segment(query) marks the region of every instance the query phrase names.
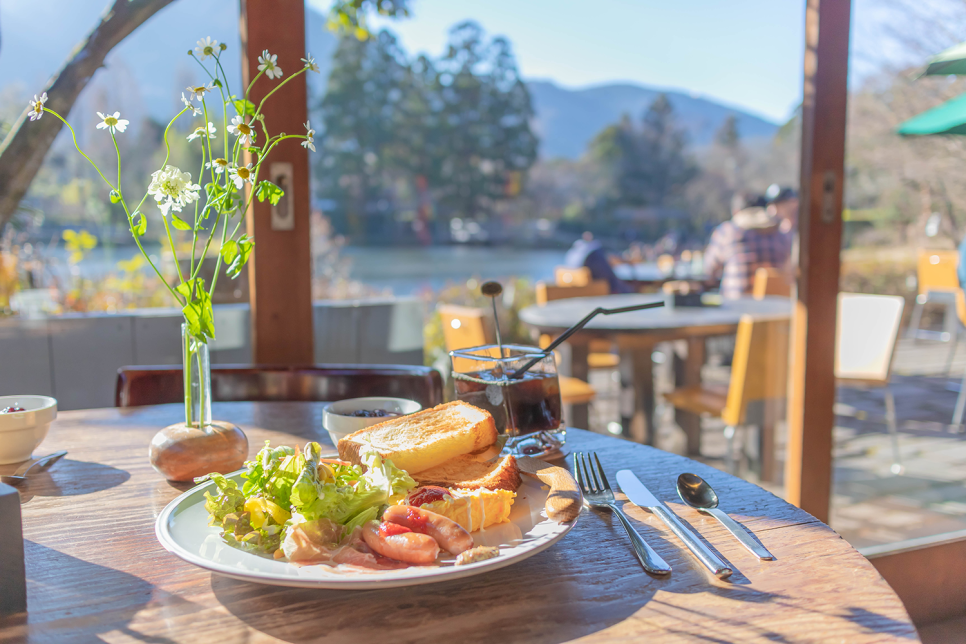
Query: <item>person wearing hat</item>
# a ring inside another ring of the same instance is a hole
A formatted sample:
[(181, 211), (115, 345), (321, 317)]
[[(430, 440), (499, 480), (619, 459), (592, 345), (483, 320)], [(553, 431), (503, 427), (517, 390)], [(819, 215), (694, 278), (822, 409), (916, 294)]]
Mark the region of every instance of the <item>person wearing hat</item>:
[(781, 220), (780, 229), (782, 233), (793, 233), (797, 228), (799, 204), (798, 193), (791, 187), (782, 187), (777, 184), (772, 184), (766, 191), (765, 196), (767, 200), (767, 208), (771, 211)]
[(713, 232), (704, 256), (705, 275), (714, 280), (720, 279), (720, 291), (723, 297), (736, 298), (752, 292), (756, 269), (763, 267), (784, 268), (787, 264), (791, 251), (791, 235), (780, 230), (782, 222), (775, 209), (769, 209), (766, 199), (762, 196), (749, 193), (737, 193), (732, 200), (732, 219), (722, 223)]

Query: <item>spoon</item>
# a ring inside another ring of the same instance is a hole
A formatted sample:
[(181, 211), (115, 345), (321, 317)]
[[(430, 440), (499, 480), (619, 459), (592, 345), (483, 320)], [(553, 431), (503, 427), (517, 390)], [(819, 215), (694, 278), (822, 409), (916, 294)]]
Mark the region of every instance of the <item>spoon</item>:
[(745, 528), (735, 521), (726, 513), (718, 508), (719, 500), (717, 495), (711, 486), (699, 476), (691, 473), (682, 473), (677, 480), (677, 491), (680, 498), (686, 505), (713, 516), (733, 534), (743, 545), (760, 559), (765, 560), (773, 560), (774, 556), (756, 541)]
[(41, 470), (46, 469), (52, 465), (58, 460), (67, 454), (67, 451), (60, 451), (41, 457), (29, 464), (18, 469), (16, 474), (12, 475), (4, 475), (0, 476), (0, 482), (10, 485), (17, 486), (27, 480), (27, 473), (38, 466)]

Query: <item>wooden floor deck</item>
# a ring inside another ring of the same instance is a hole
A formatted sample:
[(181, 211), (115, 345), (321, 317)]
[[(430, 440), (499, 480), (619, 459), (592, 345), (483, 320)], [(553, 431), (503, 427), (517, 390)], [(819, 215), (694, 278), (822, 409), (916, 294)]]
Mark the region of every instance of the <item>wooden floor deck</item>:
[[(966, 369), (966, 341), (960, 343), (949, 361), (952, 345), (944, 342), (902, 340), (897, 348), (890, 388), (895, 398), (899, 440), (899, 459), (905, 471), (900, 477), (891, 473), (894, 456), (885, 423), (884, 390), (839, 388), (838, 409), (850, 415), (838, 415), (835, 431), (835, 473), (831, 526), (857, 548), (966, 529), (966, 435), (950, 425), (962, 375)], [(619, 388), (616, 372), (593, 371), (590, 380), (601, 394), (591, 408), (591, 429), (606, 433), (609, 423), (619, 420), (618, 402)], [(701, 460), (724, 470), (725, 443), (720, 420), (708, 418), (703, 423)], [(664, 449), (683, 454), (685, 437), (673, 420), (673, 410), (659, 403), (656, 415), (659, 420), (657, 444)], [(703, 374), (705, 380), (727, 382), (729, 371), (715, 360), (715, 348), (710, 348), (711, 359)], [(667, 360), (656, 365), (655, 376), (658, 391), (669, 390), (672, 377)], [(778, 459), (783, 459), (784, 427), (778, 427)], [(781, 484), (761, 483), (780, 496), (783, 492)], [(757, 479), (746, 465), (740, 473), (748, 480)], [(657, 362), (668, 354), (667, 349), (658, 348)]]

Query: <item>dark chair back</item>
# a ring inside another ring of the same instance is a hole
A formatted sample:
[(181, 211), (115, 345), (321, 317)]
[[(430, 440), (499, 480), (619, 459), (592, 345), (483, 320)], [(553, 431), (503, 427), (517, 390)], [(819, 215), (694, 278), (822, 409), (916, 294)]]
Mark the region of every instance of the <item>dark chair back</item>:
[[(443, 402), (442, 379), (438, 371), (428, 367), (401, 365), (331, 365), (298, 366), (234, 365), (211, 366), (211, 399), (216, 402), (249, 401), (335, 401), (354, 397), (385, 396), (416, 400), (426, 409)], [(122, 407), (184, 402), (183, 369), (169, 366), (131, 366), (118, 369), (115, 406)]]

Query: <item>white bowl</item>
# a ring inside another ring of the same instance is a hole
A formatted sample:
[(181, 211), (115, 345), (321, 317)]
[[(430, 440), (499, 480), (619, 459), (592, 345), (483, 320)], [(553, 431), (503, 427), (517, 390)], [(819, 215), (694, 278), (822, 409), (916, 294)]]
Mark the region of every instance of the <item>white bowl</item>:
[(32, 395), (14, 395), (12, 396), (0, 396), (0, 410), (13, 406), (25, 408), (24, 412), (0, 413), (0, 464), (18, 463), (30, 459), (33, 451), (46, 437), (50, 424), (56, 418), (57, 402), (53, 397)]
[(361, 397), (330, 403), (323, 408), (323, 426), (327, 431), (333, 444), (337, 445), (340, 438), (362, 429), (391, 419), (393, 417), (359, 417), (346, 415), (355, 411), (364, 410), (383, 410), (395, 413), (399, 415), (406, 415), (422, 410), (421, 405), (414, 401), (406, 399), (386, 397)]

